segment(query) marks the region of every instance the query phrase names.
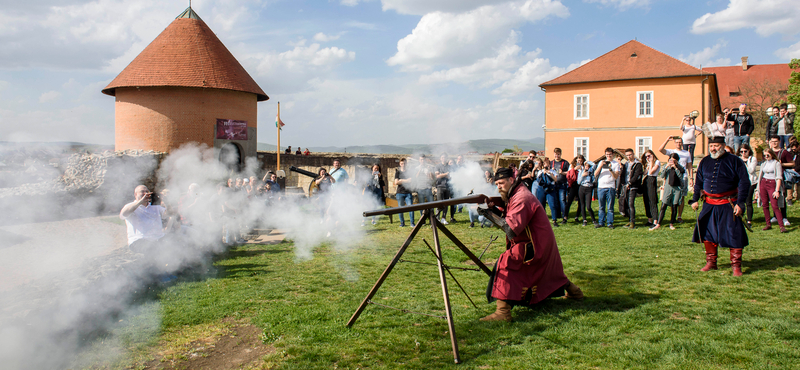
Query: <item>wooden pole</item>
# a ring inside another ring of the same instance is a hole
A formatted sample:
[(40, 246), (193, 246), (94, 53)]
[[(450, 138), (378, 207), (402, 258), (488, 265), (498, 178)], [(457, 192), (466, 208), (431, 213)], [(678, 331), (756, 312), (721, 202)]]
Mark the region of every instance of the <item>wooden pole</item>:
[(455, 330), (446, 278), (444, 271), (443, 258), (437, 227), (438, 221), (435, 216), (429, 217), (433, 234), (435, 252), (438, 259), (437, 263), (445, 308), (446, 318), (448, 325), (448, 329), (450, 336), (452, 349), (455, 363), (458, 364), (461, 362)]
[(277, 132), (277, 157), (276, 174), (280, 169), (280, 156), (281, 152), (280, 137), (281, 130), (280, 125), (280, 104), (278, 101), (277, 106), (277, 116), (276, 120)]

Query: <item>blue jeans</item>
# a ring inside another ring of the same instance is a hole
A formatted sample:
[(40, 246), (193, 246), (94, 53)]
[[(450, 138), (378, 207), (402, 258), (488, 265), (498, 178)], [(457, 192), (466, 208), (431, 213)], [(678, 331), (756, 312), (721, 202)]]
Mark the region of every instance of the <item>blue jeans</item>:
[[(406, 194), (398, 193), (397, 192), (396, 197), (399, 207), (412, 205), (413, 201), (413, 196), (410, 192)], [(401, 227), (405, 226), (404, 214), (400, 212), (399, 216), (400, 220), (400, 225)], [(414, 212), (409, 212), (409, 216), (411, 224), (414, 225)]]
[[(431, 188), (425, 188), (423, 189), (419, 189), (418, 192), (418, 201), (420, 204), (424, 203), (431, 202), (434, 200)], [(420, 210), (420, 215), (422, 216), (424, 211)]]
[(564, 186), (557, 186), (558, 200), (560, 204), (559, 213), (559, 218), (566, 218), (568, 215), (565, 213), (567, 209), (566, 205), (567, 203), (567, 197), (568, 189), (565, 184)]
[(780, 147), (781, 149), (785, 149), (789, 148), (789, 140), (792, 135), (778, 135), (778, 136), (780, 140)]
[(490, 221), (483, 216), (482, 216), (477, 213), (477, 209), (476, 209), (472, 207), (467, 207), (468, 211), (469, 219), (470, 223), (478, 222), (483, 226), (491, 227), (492, 225)]
[(559, 218), (561, 218), (561, 203), (558, 199), (559, 195), (559, 189), (554, 189), (545, 193), (546, 201), (548, 204), (550, 209), (552, 220), (555, 222)]
[(598, 191), (599, 208), (599, 212), (598, 216), (600, 225), (605, 225), (609, 226), (613, 225), (614, 209), (614, 202), (616, 189), (612, 188), (599, 188)]
[(750, 143), (750, 137), (746, 135), (741, 135), (743, 136), (734, 136), (734, 151), (738, 154), (739, 149), (743, 143), (749, 145)]

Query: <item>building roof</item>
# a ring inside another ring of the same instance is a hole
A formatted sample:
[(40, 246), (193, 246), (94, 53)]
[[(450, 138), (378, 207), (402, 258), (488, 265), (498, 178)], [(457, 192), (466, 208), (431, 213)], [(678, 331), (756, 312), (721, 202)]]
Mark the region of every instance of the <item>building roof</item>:
[(675, 77), (698, 76), (705, 74), (700, 70), (681, 61), (647, 46), (635, 40), (631, 40), (615, 49), (581, 66), (554, 79), (538, 85), (542, 87), (557, 85), (611, 81)]
[[(740, 87), (745, 84), (748, 80), (763, 81), (774, 81), (781, 84), (781, 90), (788, 90), (788, 81), (792, 71), (787, 64), (766, 64), (764, 65), (748, 65), (745, 71), (741, 65), (726, 67), (713, 67), (705, 68), (704, 71), (715, 74), (720, 95), (719, 99), (722, 107), (732, 107), (740, 103), (743, 98), (740, 94)], [(780, 96), (785, 97), (785, 92)], [(734, 93), (733, 97), (730, 93)]]
[(270, 99), (240, 64), (213, 32), (191, 8), (188, 8), (180, 15), (155, 39), (112, 81), (101, 91), (105, 94), (115, 96), (115, 89), (122, 87), (162, 87), (166, 86), (183, 87), (213, 88), (255, 93), (259, 102)]

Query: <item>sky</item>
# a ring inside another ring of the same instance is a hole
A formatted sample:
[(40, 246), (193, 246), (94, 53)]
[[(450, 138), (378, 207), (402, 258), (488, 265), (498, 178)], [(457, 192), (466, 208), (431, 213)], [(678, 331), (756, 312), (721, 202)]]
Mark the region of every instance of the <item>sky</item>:
[[(275, 115), (277, 102), (281, 102), (282, 144), (296, 147), (459, 142), (480, 139), (529, 139), (543, 136), (545, 95), (537, 85), (561, 75), (633, 39), (697, 67), (739, 65), (741, 56), (748, 56), (750, 64), (788, 63), (793, 58), (800, 58), (800, 9), (794, 0), (721, 0), (699, 1), (661, 0), (316, 0), (194, 0), (192, 6), (271, 99), (258, 103), (258, 142), (276, 143)], [(114, 98), (99, 92), (188, 6), (188, 0), (0, 0), (0, 141), (74, 141), (97, 144), (114, 144)]]

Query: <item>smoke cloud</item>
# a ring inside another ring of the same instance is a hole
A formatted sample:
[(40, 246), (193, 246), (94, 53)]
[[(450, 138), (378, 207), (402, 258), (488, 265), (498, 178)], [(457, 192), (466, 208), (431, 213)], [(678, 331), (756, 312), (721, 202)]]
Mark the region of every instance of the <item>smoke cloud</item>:
[[(378, 200), (362, 193), (362, 185), (339, 184), (326, 193), (312, 199), (285, 193), (269, 193), (255, 187), (250, 191), (232, 191), (224, 185), (229, 178), (256, 176), (258, 184), (265, 171), (254, 157), (248, 159), (243, 170), (237, 174), (220, 162), (218, 149), (189, 145), (176, 150), (162, 160), (155, 177), (156, 188), (174, 221), (167, 224), (171, 228), (155, 249), (141, 254), (128, 250), (125, 227), (117, 216), (123, 204), (134, 201), (134, 187), (147, 181), (154, 171), (155, 161), (143, 166), (142, 161), (116, 161), (113, 170), (107, 170), (102, 192), (72, 191), (49, 185), (50, 193), (37, 195), (38, 203), (31, 203), (31, 198), (7, 189), (0, 200), (9, 214), (26, 214), (0, 225), (0, 316), (0, 358), (7, 369), (58, 368), (86, 366), (97, 360), (111, 360), (123, 351), (121, 341), (113, 334), (132, 319), (147, 322), (149, 330), (156, 331), (160, 322), (153, 293), (176, 276), (201, 278), (213, 275), (212, 256), (226, 251), (226, 233), (228, 243), (253, 229), (281, 229), (293, 241), (297, 261), (313, 258), (314, 249), (324, 244), (340, 252), (351, 251), (364, 237), (362, 211), (380, 208)], [(102, 351), (107, 358), (85, 357), (101, 340), (110, 349)], [(351, 280), (359, 278), (349, 266), (341, 266), (342, 277)], [(55, 209), (67, 209), (70, 213), (52, 217), (47, 215)], [(39, 221), (61, 219), (55, 223)]]

